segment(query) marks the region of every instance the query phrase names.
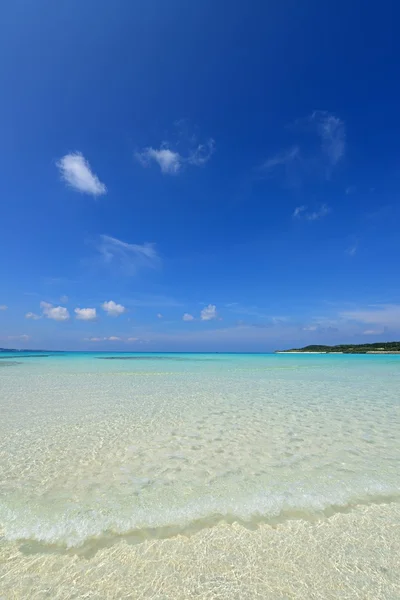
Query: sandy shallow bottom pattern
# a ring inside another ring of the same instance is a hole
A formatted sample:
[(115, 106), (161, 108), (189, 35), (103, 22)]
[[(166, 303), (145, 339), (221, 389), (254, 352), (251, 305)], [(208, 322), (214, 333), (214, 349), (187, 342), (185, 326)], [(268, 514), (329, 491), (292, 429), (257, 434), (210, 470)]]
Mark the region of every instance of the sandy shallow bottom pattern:
[(238, 524), (221, 525), (201, 531), (189, 537), (182, 536), (161, 540), (152, 540), (132, 545), (126, 540), (99, 549), (90, 556), (81, 556), (77, 553), (59, 552), (49, 548), (47, 552), (19, 543), (6, 543), (1, 546), (0, 581), (0, 597), (8, 600), (15, 599), (135, 599), (246, 599), (280, 600), (301, 599), (398, 600), (400, 596), (400, 504), (390, 504), (359, 507), (348, 513), (337, 514), (328, 519), (314, 523), (302, 520), (289, 521), (275, 527), (263, 524), (252, 531)]
[(0, 376), (0, 600), (89, 599), (243, 599), (400, 600), (400, 555), (400, 357), (176, 355), (171, 356), (123, 355), (100, 356), (70, 353), (62, 356), (3, 358)]

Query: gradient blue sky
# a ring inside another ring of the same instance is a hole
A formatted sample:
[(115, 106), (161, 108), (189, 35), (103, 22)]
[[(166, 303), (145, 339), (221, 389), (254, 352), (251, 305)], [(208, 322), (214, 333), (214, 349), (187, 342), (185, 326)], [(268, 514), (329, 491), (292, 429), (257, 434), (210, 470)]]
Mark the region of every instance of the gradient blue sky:
[(266, 351), (294, 345), (400, 339), (399, 227), (400, 153), (400, 40), (397, 29), (400, 19), (398, 2), (243, 1), (123, 0), (15, 1), (3, 3), (0, 48), (1, 211), (0, 216), (0, 346), (57, 349)]

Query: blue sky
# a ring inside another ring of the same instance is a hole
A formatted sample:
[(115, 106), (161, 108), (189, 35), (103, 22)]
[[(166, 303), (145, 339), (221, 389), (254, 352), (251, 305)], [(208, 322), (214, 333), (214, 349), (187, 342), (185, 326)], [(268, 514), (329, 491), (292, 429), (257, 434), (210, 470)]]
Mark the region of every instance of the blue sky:
[(200, 3), (181, 1), (13, 1), (3, 6), (0, 61), (1, 201), (0, 228), (0, 346), (53, 349), (266, 351), (295, 345), (400, 339), (399, 227), (400, 155), (400, 42), (396, 29), (400, 9), (395, 2), (257, 2), (206, 0)]

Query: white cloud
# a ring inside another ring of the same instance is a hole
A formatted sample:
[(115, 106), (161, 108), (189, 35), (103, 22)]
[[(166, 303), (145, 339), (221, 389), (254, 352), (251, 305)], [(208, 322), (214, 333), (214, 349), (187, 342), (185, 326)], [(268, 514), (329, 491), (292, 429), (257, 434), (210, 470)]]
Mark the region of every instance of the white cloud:
[(117, 317), (121, 315), (126, 312), (126, 308), (122, 305), (110, 300), (111, 301), (104, 302), (102, 305), (103, 310), (110, 316), (115, 317)]
[(322, 204), (320, 208), (319, 209), (306, 214), (305, 218), (310, 221), (318, 220), (328, 215), (331, 211), (331, 210), (326, 204)]
[(307, 207), (303, 205), (301, 206), (296, 207), (292, 215), (295, 218), (300, 218), (306, 209)]
[(0, 305), (0, 311), (4, 311), (8, 309), (8, 306), (6, 305)]
[(159, 313), (157, 313), (157, 318), (162, 319), (163, 318), (163, 314)]
[(362, 309), (346, 311), (341, 312), (340, 315), (343, 318), (354, 321), (384, 327), (400, 327), (400, 305), (392, 304), (375, 304)]
[(338, 117), (326, 111), (320, 111), (318, 110), (313, 112), (310, 118), (310, 122), (315, 124), (316, 130), (321, 140), (322, 150), (327, 157), (332, 167), (336, 165), (344, 155), (345, 151), (346, 137), (344, 122)]
[(346, 252), (349, 256), (353, 256), (357, 253), (358, 247), (358, 243), (355, 243), (346, 250)]
[(296, 186), (310, 179), (319, 178), (322, 173), (324, 178), (329, 179), (333, 170), (344, 156), (346, 147), (346, 134), (344, 122), (338, 117), (326, 111), (317, 110), (305, 118), (298, 119), (290, 128), (295, 132), (307, 135), (300, 145), (294, 145), (286, 150), (267, 159), (260, 169), (268, 174), (277, 171), (283, 171), (288, 184)]
[(128, 243), (107, 235), (101, 235), (99, 244), (97, 245), (97, 249), (100, 253), (104, 264), (112, 268), (118, 269), (129, 275), (133, 275), (141, 268), (156, 268), (160, 263), (160, 259), (153, 243), (135, 244)]
[(85, 341), (88, 341), (96, 343), (98, 342), (109, 341), (122, 341), (122, 338), (121, 338), (117, 336), (111, 336), (107, 337), (95, 337), (85, 338)]
[(261, 167), (261, 169), (267, 172), (271, 171), (278, 167), (284, 166), (285, 167), (296, 159), (298, 159), (300, 154), (298, 145), (293, 147), (281, 153), (276, 154), (265, 161)]
[(25, 314), (25, 318), (33, 320), (36, 320), (41, 319), (41, 316), (36, 314), (32, 312), (29, 312)]
[(139, 341), (139, 338), (135, 337), (130, 337), (126, 340), (129, 342), (135, 342)]
[(31, 336), (24, 334), (20, 335), (12, 335), (7, 337), (7, 339), (12, 340), (18, 340), (27, 341), (32, 338), (31, 337)]
[(212, 320), (217, 318), (217, 314), (216, 307), (217, 306), (209, 304), (208, 306), (204, 308), (201, 312), (201, 320), (205, 321)]
[(215, 150), (215, 142), (211, 137), (205, 144), (199, 144), (194, 148), (190, 149), (187, 154), (184, 155), (177, 151), (171, 149), (168, 143), (164, 142), (159, 148), (148, 147), (135, 154), (135, 156), (142, 166), (147, 167), (153, 162), (158, 164), (162, 173), (172, 175), (177, 175), (186, 164), (194, 166), (204, 166), (210, 159)]
[(379, 330), (369, 329), (371, 330), (366, 330), (362, 333), (365, 335), (379, 335), (385, 332), (383, 331), (385, 330)]
[(302, 328), (304, 332), (305, 331), (315, 331), (319, 328), (315, 325), (310, 325), (312, 326), (307, 326)]
[(202, 166), (207, 163), (210, 159), (215, 150), (215, 141), (211, 138), (204, 144), (199, 144), (196, 149), (190, 152), (187, 161), (190, 164), (196, 166)]
[(188, 313), (184, 313), (183, 318), (182, 316), (183, 321), (192, 321), (194, 320), (194, 316)]
[(146, 148), (140, 152), (137, 152), (135, 155), (138, 161), (144, 166), (148, 166), (154, 160), (160, 167), (162, 173), (175, 175), (178, 174), (181, 169), (184, 159), (178, 152), (174, 152), (165, 145), (157, 149), (150, 147)]
[(88, 162), (80, 152), (73, 153), (67, 154), (56, 163), (59, 169), (63, 180), (71, 187), (83, 193), (86, 193), (95, 196), (106, 194), (107, 188), (92, 171)]
[(89, 321), (91, 320), (95, 320), (97, 316), (96, 309), (97, 308), (75, 308), (74, 311), (76, 315), (76, 319), (81, 320)]
[(303, 206), (296, 207), (292, 215), (293, 218), (304, 219), (310, 221), (315, 221), (320, 219), (328, 215), (332, 211), (326, 204), (322, 204), (319, 209), (312, 211), (307, 210), (307, 207), (303, 205)]
[(51, 319), (58, 321), (64, 321), (69, 320), (70, 316), (67, 308), (60, 306), (55, 307), (51, 304), (46, 302), (41, 302), (40, 305), (44, 316)]

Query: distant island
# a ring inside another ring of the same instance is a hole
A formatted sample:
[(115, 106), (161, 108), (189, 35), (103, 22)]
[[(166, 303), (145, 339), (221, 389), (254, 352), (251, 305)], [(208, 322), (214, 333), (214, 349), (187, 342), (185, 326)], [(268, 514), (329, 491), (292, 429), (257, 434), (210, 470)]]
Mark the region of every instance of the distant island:
[(351, 354), (400, 354), (400, 342), (378, 342), (380, 343), (357, 344), (344, 344), (331, 346), (325, 345), (310, 345), (300, 348), (285, 350), (277, 350), (276, 353), (321, 353), (328, 354), (332, 353)]

